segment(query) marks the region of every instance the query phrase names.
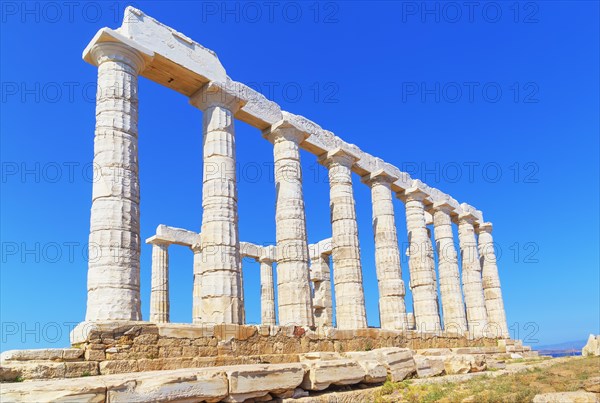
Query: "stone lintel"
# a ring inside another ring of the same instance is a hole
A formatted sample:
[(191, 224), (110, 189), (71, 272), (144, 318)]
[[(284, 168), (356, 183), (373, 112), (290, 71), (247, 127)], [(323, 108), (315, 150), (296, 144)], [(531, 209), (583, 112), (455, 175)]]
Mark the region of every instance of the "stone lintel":
[(322, 240), (317, 243), (309, 245), (309, 254), (311, 259), (315, 258), (321, 255), (331, 255), (332, 251), (332, 238), (328, 238), (323, 240)]
[(128, 56), (136, 59), (138, 72), (142, 72), (154, 59), (155, 53), (132, 40), (124, 36), (117, 31), (107, 28), (101, 28), (95, 35), (84, 50), (82, 56), (83, 60), (95, 66), (98, 66), (96, 51), (99, 45), (106, 44), (114, 44), (116, 51), (121, 51)]
[(276, 261), (276, 247), (272, 245), (268, 245), (270, 246), (265, 246), (261, 248), (261, 253), (257, 260), (261, 262), (269, 263), (270, 264)]
[(192, 246), (200, 242), (200, 234), (184, 229), (166, 226), (161, 224), (157, 227), (155, 235), (147, 239), (145, 243), (153, 244), (157, 243), (170, 244), (175, 244), (192, 248)]

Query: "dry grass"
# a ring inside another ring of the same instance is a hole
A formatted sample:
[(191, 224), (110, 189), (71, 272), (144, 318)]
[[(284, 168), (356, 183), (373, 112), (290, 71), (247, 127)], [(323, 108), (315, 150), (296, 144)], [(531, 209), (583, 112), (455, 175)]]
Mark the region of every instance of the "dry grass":
[(512, 403), (531, 402), (534, 396), (539, 393), (574, 391), (581, 389), (585, 380), (600, 375), (600, 357), (591, 357), (587, 358), (578, 358), (543, 368), (528, 368), (525, 372), (503, 375), (493, 378), (485, 376), (478, 377), (464, 382), (428, 384), (413, 384), (410, 380), (399, 383), (386, 382), (379, 392), (376, 402), (407, 402), (411, 403), (424, 402), (456, 403), (465, 402), (488, 403)]

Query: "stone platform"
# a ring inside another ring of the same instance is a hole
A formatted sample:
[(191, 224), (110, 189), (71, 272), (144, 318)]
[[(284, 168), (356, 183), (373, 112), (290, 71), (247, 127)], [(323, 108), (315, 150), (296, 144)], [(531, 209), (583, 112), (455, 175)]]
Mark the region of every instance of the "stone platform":
[[(227, 326), (204, 327), (185, 325), (155, 325), (143, 323), (86, 324), (83, 332), (74, 335), (75, 347), (63, 349), (19, 350), (4, 352), (1, 357), (1, 372), (4, 382), (0, 387), (0, 401), (5, 402), (37, 402), (60, 401), (95, 402), (220, 402), (256, 402), (308, 397), (337, 390), (341, 387), (357, 390), (381, 385), (385, 381), (399, 382), (407, 378), (427, 378), (447, 374), (461, 374), (503, 368), (505, 360), (534, 354), (515, 340), (476, 340), (440, 335), (429, 335), (419, 338), (412, 334), (397, 335), (375, 329), (367, 329), (350, 332), (333, 332), (324, 339), (317, 332), (299, 327)], [(250, 354), (255, 349), (264, 349), (269, 342), (273, 348), (273, 354)], [(376, 347), (393, 342), (426, 348)], [(327, 351), (300, 352), (322, 347), (331, 349)], [(168, 358), (148, 356), (153, 354), (181, 356)]]
[(507, 354), (528, 351), (519, 341), (487, 338), (472, 339), (463, 335), (447, 333), (426, 333), (390, 331), (374, 328), (353, 330), (323, 329), (313, 329), (297, 326), (232, 325), (158, 324), (146, 322), (83, 322), (74, 329), (71, 335), (72, 347), (64, 349), (24, 350), (7, 351), (1, 355), (0, 379), (4, 381), (19, 379), (50, 379), (189, 368), (199, 368), (236, 365), (298, 363), (305, 354), (318, 353), (356, 354), (382, 348), (404, 348), (413, 351), (432, 349), (444, 349), (443, 355), (470, 354)]

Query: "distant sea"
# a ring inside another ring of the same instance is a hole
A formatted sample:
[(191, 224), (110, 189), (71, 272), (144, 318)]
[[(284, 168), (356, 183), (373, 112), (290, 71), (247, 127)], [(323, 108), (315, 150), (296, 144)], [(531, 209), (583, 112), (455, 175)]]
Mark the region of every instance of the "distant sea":
[(555, 357), (576, 356), (581, 356), (581, 350), (587, 341), (585, 340), (577, 340), (550, 345), (538, 346), (533, 345), (533, 349), (539, 352), (540, 355), (543, 355)]
[(549, 356), (556, 358), (556, 357), (575, 356), (581, 356), (581, 351), (579, 350), (563, 351), (549, 350), (551, 351), (543, 350), (538, 350), (540, 355), (544, 355)]

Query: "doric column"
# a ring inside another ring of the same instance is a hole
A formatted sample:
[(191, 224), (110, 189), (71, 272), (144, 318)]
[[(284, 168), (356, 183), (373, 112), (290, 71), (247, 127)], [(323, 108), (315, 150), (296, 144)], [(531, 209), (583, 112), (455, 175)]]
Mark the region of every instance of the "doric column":
[(392, 198), (391, 183), (397, 179), (382, 170), (379, 170), (363, 178), (364, 182), (370, 186), (372, 199), (372, 220), (375, 244), (375, 257), (379, 294), (379, 308), (381, 329), (402, 330), (407, 329), (407, 324), (405, 300), (405, 287), (402, 277), (402, 273), (394, 210)]
[(192, 323), (202, 323), (202, 312), (201, 305), (202, 301), (201, 294), (201, 283), (202, 279), (201, 270), (201, 263), (202, 257), (201, 246), (199, 242), (198, 244), (192, 245), (191, 249), (193, 253), (193, 288), (192, 311)]
[[(203, 151), (203, 176), (201, 244), (202, 256), (200, 267), (202, 279), (200, 292), (202, 301), (200, 317), (204, 323), (226, 323), (243, 324), (243, 303), (241, 279), (241, 262), (238, 232), (238, 222), (234, 114), (244, 103), (232, 93), (214, 83), (209, 83), (203, 87), (190, 98), (190, 103), (203, 111), (203, 128), (204, 132)], [(195, 316), (194, 321), (200, 319)]]
[(457, 333), (464, 334), (468, 329), (467, 325), (465, 308), (460, 283), (460, 278), (457, 253), (454, 242), (451, 213), (455, 209), (447, 202), (435, 202), (433, 206), (434, 214), (433, 218), (434, 222), (434, 234), (438, 258), (439, 283), (443, 313), (444, 326), (444, 330)]
[(478, 241), (479, 241), (480, 260), (482, 265), (482, 279), (485, 303), (488, 319), (488, 334), (497, 337), (510, 338), (509, 334), (502, 295), (500, 282), (492, 235), (492, 224), (487, 222), (480, 225), (477, 230), (479, 235)]
[[(320, 250), (311, 251), (310, 276), (314, 288), (313, 303), (314, 309), (315, 325), (321, 327), (326, 326), (331, 327), (333, 323), (333, 314), (330, 265), (330, 255), (322, 253)], [(315, 244), (315, 249), (317, 249), (319, 244)]]
[(269, 256), (262, 256), (259, 258), (260, 266), (260, 276), (261, 298), (261, 325), (276, 325), (274, 289), (273, 274), (273, 257)]
[(165, 323), (169, 322), (169, 259), (168, 250), (169, 246), (167, 243), (155, 242), (152, 245), (152, 263), (151, 284), (150, 307), (150, 322)]
[(463, 288), (469, 332), (472, 337), (482, 337), (487, 324), (487, 318), (482, 283), (482, 271), (475, 234), (474, 226), (475, 218), (471, 213), (465, 212), (459, 215), (459, 224), (458, 231), (462, 262), (462, 274)]
[(266, 138), (274, 144), (274, 154), (276, 197), (276, 229), (277, 251), (277, 282), (279, 321), (280, 325), (293, 325), (314, 326), (312, 300), (309, 276), (309, 261), (304, 203), (302, 185), (302, 177), (299, 145), (308, 135), (299, 131), (289, 123), (281, 121), (272, 126), (265, 134)]
[(138, 74), (145, 68), (145, 58), (152, 57), (119, 42), (106, 42), (88, 46), (85, 59), (98, 66), (98, 83), (96, 99), (96, 124), (94, 144), (94, 178), (92, 190), (92, 204), (90, 222), (88, 273), (88, 287), (86, 321), (108, 320), (141, 320), (140, 295), (140, 244), (138, 150), (138, 89), (137, 84)]
[(337, 327), (341, 329), (353, 329), (366, 328), (367, 324), (360, 257), (360, 251), (356, 218), (355, 204), (352, 187), (351, 168), (358, 158), (348, 151), (338, 148), (327, 153), (319, 159), (328, 169), (330, 186), (330, 204), (332, 228), (332, 252), (334, 268), (334, 276), (336, 319)]
[(440, 317), (438, 308), (436, 280), (432, 245), (429, 237), (425, 219), (424, 200), (427, 195), (417, 187), (413, 187), (404, 191), (409, 246), (408, 250), (409, 258), (410, 286), (412, 293), (416, 330), (422, 332), (434, 332), (440, 330)]

